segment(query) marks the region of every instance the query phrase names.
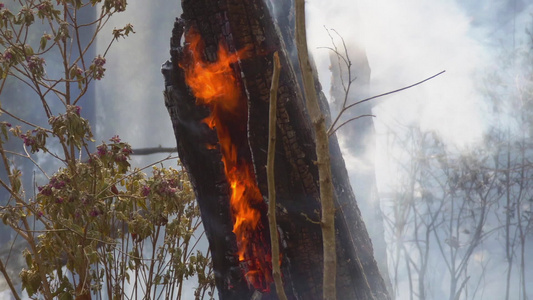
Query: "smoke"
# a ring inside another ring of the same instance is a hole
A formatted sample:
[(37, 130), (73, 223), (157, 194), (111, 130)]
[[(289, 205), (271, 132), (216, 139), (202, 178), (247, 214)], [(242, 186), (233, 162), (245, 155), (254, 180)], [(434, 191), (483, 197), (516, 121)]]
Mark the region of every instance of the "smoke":
[[(480, 151), (492, 149), (480, 149), (482, 138), (496, 121), (503, 126), (509, 126), (505, 120), (496, 120), (488, 104), (483, 84), (491, 72), (501, 72), (501, 52), (516, 53), (523, 41), (525, 30), (530, 22), (533, 4), (518, 0), (510, 1), (450, 1), (446, 0), (430, 1), (409, 0), (400, 2), (383, 0), (337, 1), (316, 0), (308, 2), (308, 37), (311, 51), (317, 63), (322, 84), (326, 93), (331, 88), (330, 53), (322, 47), (331, 47), (331, 40), (323, 26), (334, 29), (345, 39), (353, 63), (362, 62), (365, 50), (371, 71), (369, 92), (361, 91), (353, 101), (406, 86), (430, 76), (442, 70), (446, 73), (420, 86), (380, 99), (373, 100), (374, 125), (376, 130), (376, 141), (368, 139), (373, 145), (367, 145), (368, 150), (362, 158), (349, 152), (350, 145), (354, 143), (353, 136), (341, 137), (345, 150), (344, 154), (350, 174), (357, 176), (362, 161), (376, 161), (377, 187), (383, 201), (388, 192), (395, 192), (390, 187), (399, 180), (398, 166), (391, 162), (390, 155), (398, 155), (411, 151), (406, 149), (388, 149), (387, 133), (394, 132), (400, 136), (408, 126), (418, 127), (422, 132), (433, 131), (439, 135), (447, 149), (458, 151), (473, 149)], [(469, 283), (478, 285), (468, 299), (502, 299), (505, 287), (498, 276), (484, 275), (477, 277), (491, 263), (491, 274), (504, 274), (507, 266), (503, 259), (505, 255), (494, 250), (488, 251), (482, 247), (475, 251), (468, 275), (473, 274)], [(443, 261), (429, 261), (432, 270), (444, 270), (441, 275), (432, 278), (426, 299), (448, 299), (450, 280), (445, 274)], [(397, 299), (408, 299), (409, 281), (404, 266), (400, 266)], [(502, 247), (494, 237), (485, 242), (485, 247)], [(518, 285), (514, 285), (516, 290), (511, 291), (511, 298), (518, 297)], [(512, 75), (510, 81), (503, 84), (514, 84)], [(515, 61), (515, 69), (522, 67)], [(419, 186), (417, 193), (425, 192)], [(486, 231), (492, 230), (490, 226), (485, 226)], [(417, 257), (417, 253), (411, 252), (412, 257)], [(356, 76), (359, 70), (352, 70)], [(357, 183), (355, 192), (358, 197)], [(417, 198), (423, 199), (420, 193)]]
[[(366, 49), (371, 71), (371, 94), (377, 94), (409, 85), (446, 69), (446, 73), (418, 87), (375, 101), (380, 107), (375, 110), (377, 117), (376, 121), (378, 128), (382, 120), (395, 119), (405, 124), (419, 122), (424, 130), (436, 130), (450, 143), (463, 145), (474, 142), (480, 138), (484, 128), (483, 113), (483, 105), (476, 88), (477, 72), (485, 67), (488, 61), (487, 50), (474, 38), (470, 35), (470, 18), (456, 3), (449, 1), (439, 1), (425, 2), (414, 0), (400, 2), (380, 0), (382, 1), (343, 1), (334, 4), (330, 1), (316, 1), (310, 4), (310, 41), (315, 57), (324, 71), (329, 63), (328, 52), (317, 48), (331, 45), (329, 38), (321, 27), (325, 26), (336, 29), (348, 43), (348, 47), (355, 44)], [(322, 83), (329, 82), (328, 72), (321, 72)]]
[[(374, 123), (378, 136), (398, 124), (420, 126), (421, 130), (437, 132), (448, 147), (458, 149), (476, 147), (485, 133), (491, 119), (480, 89), (481, 82), (489, 68), (497, 68), (494, 63), (495, 57), (503, 49), (511, 50), (520, 43), (520, 38), (531, 20), (530, 13), (533, 9), (533, 5), (522, 1), (493, 0), (481, 4), (476, 1), (434, 1), (428, 2), (413, 0), (399, 2), (383, 0), (337, 1), (318, 0), (309, 2), (307, 8), (309, 47), (317, 63), (321, 82), (327, 95), (331, 79), (329, 50), (323, 48), (333, 45), (324, 27), (335, 29), (346, 42), (348, 50), (356, 49), (362, 57), (349, 57), (355, 64), (362, 59), (366, 51), (371, 71), (369, 93), (361, 93), (357, 99), (386, 92), (412, 84), (446, 69), (444, 74), (421, 85), (384, 98), (373, 100), (375, 118)], [(384, 155), (377, 149), (377, 163), (382, 171), (378, 176), (378, 184), (385, 186), (392, 175), (385, 171)], [(341, 41), (336, 39), (337, 46), (342, 50)], [(358, 69), (351, 69), (357, 78)]]

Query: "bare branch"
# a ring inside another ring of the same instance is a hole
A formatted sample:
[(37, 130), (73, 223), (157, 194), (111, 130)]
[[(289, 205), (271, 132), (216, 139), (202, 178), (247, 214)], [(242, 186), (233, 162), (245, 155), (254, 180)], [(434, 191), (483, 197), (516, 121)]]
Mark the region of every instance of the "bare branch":
[(174, 147), (167, 147), (157, 146), (159, 147), (140, 148), (136, 149), (132, 149), (133, 153), (130, 155), (148, 155), (160, 153), (176, 153), (178, 148)]
[(355, 120), (365, 117), (377, 117), (374, 115), (369, 114), (365, 114), (355, 117), (351, 118), (341, 124), (336, 128), (330, 128), (331, 131), (328, 130), (328, 136), (330, 136), (336, 132), (339, 129), (348, 123)]
[(378, 98), (393, 94), (401, 91), (406, 90), (421, 84), (434, 78), (446, 72), (444, 70), (440, 72), (423, 80), (413, 84), (391, 91), (373, 96), (356, 102), (352, 104), (345, 107), (344, 106), (335, 120), (331, 125), (327, 132), (329, 132), (333, 129), (340, 118), (340, 117), (345, 111), (359, 104)]

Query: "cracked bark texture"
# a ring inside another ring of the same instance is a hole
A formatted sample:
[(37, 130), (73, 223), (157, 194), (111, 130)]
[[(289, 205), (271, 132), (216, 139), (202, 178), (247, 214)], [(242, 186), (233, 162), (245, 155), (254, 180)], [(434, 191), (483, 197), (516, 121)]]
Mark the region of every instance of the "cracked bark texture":
[[(267, 195), (267, 183), (266, 164), (267, 160), (269, 92), (272, 73), (272, 54), (279, 51), (282, 71), (279, 82), (277, 113), (277, 126), (279, 142), (276, 146), (275, 168), (278, 221), (278, 229), (281, 241), (282, 269), (285, 290), (289, 299), (322, 299), (322, 237), (319, 223), (320, 207), (314, 138), (312, 128), (305, 106), (295, 70), (287, 52), (291, 39), (282, 38), (263, 0), (182, 0), (183, 15), (175, 24), (171, 41), (171, 60), (163, 65), (165, 80), (165, 102), (172, 120), (180, 157), (190, 175), (199, 204), (213, 259), (216, 283), (220, 299), (250, 299), (254, 291), (247, 283), (239, 267), (236, 242), (232, 227), (229, 205), (229, 189), (218, 149), (206, 149), (205, 144), (216, 144), (217, 136), (201, 120), (208, 115), (207, 108), (198, 106), (186, 85), (178, 62), (183, 57), (181, 37), (192, 26), (200, 33), (206, 46), (204, 56), (211, 61), (215, 60), (219, 42), (225, 43), (231, 52), (246, 48), (248, 56), (233, 67), (248, 99), (248, 144), (258, 185), (263, 195)], [(337, 256), (337, 299), (388, 299), (385, 286), (374, 261), (372, 246), (352, 192), (337, 140), (334, 136), (330, 141), (333, 177), (336, 192)], [(272, 292), (262, 295), (262, 299), (277, 299), (273, 284)], [(315, 88), (322, 96), (322, 109), (328, 110), (319, 83)], [(265, 222), (263, 228), (269, 228)]]

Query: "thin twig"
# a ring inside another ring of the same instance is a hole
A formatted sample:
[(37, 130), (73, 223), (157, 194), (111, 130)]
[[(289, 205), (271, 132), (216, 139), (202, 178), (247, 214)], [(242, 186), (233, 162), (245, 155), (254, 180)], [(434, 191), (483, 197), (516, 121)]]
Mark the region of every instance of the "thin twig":
[(346, 107), (346, 109), (348, 109), (352, 107), (361, 103), (365, 102), (381, 97), (395, 93), (414, 87), (434, 78), (446, 72), (445, 70), (444, 70), (440, 72), (423, 80), (408, 86), (378, 95), (367, 98), (354, 103)]
[(4, 279), (5, 279), (9, 287), (12, 292), (12, 294), (15, 298), (15, 299), (19, 300), (21, 299), (15, 287), (12, 282), (10, 277), (1, 259), (0, 260), (0, 272), (4, 275)]
[(26, 158), (30, 160), (45, 176), (49, 181), (50, 178), (44, 170), (30, 155), (27, 150), (26, 146), (23, 145), (22, 148), (23, 148), (25, 153), (26, 153)]
[[(347, 48), (343, 37), (335, 30), (331, 29), (331, 31), (335, 32), (342, 42), (344, 49), (345, 55), (340, 53), (333, 37), (329, 29), (325, 28), (331, 40), (331, 42), (334, 48), (326, 47), (328, 49), (332, 51), (336, 54), (337, 58), (337, 62), (339, 73), (339, 78), (344, 92), (344, 96), (342, 102), (341, 111), (336, 117), (332, 124), (336, 124), (340, 119), (345, 108), (347, 104), (350, 91), (352, 84), (355, 80), (355, 78), (352, 78), (352, 73), (351, 71), (352, 63), (349, 57)], [(348, 79), (347, 85), (344, 81), (342, 74), (343, 69), (341, 63), (341, 59), (344, 64), (346, 68)], [(328, 136), (331, 134), (328, 128)]]
[(339, 114), (335, 121), (333, 122), (328, 130), (328, 133), (332, 132), (332, 131), (339, 119), (340, 115), (341, 115), (347, 110), (359, 104), (378, 98), (382, 97), (402, 91), (416, 86), (421, 84), (434, 78), (446, 72), (444, 70), (440, 72), (423, 80), (413, 84), (391, 91), (373, 96), (356, 102), (343, 108), (339, 113)]
[(376, 117), (375, 115), (369, 114), (364, 114), (359, 116), (351, 118), (341, 124), (330, 132), (328, 130), (328, 136), (330, 136), (336, 132), (339, 129), (348, 123), (355, 120), (365, 117)]

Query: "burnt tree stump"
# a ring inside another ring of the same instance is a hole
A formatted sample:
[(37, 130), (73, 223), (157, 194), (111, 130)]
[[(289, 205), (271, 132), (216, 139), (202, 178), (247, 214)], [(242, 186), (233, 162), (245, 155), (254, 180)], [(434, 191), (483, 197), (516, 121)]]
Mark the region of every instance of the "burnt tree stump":
[[(286, 35), (285, 29), (283, 38), (263, 0), (182, 0), (183, 15), (175, 22), (171, 40), (171, 59), (161, 67), (165, 78), (165, 100), (172, 122), (180, 158), (188, 172), (197, 197), (212, 256), (216, 283), (220, 299), (248, 299), (259, 292), (263, 299), (277, 299), (269, 268), (264, 266), (276, 260), (270, 257), (270, 249), (265, 196), (255, 197), (251, 207), (261, 214), (255, 231), (246, 236), (253, 245), (244, 257), (240, 254), (242, 243), (233, 231), (236, 223), (235, 208), (229, 204), (235, 189), (228, 176), (225, 139), (220, 136), (220, 128), (209, 124), (215, 106), (201, 102), (187, 81), (188, 70), (198, 63), (208, 65), (221, 59), (221, 47), (232, 53), (239, 53), (238, 60), (230, 62), (232, 73), (241, 103), (239, 114), (217, 119), (226, 121), (239, 161), (249, 161), (253, 179), (261, 195), (267, 195), (266, 163), (267, 159), (269, 93), (272, 71), (272, 56), (275, 51), (280, 53), (281, 71), (278, 94), (277, 133), (280, 141), (276, 148), (276, 169), (275, 173), (278, 210), (278, 233), (280, 237), (281, 269), (286, 293), (289, 299), (322, 299), (322, 250), (317, 168), (313, 162), (316, 158), (313, 133), (298, 80), (298, 72), (287, 53), (295, 46)], [(372, 245), (358, 209), (336, 138), (332, 135), (330, 139), (333, 179), (336, 193), (337, 265), (337, 299), (390, 299), (374, 259)], [(201, 47), (192, 49), (192, 35), (201, 36)], [(316, 89), (321, 96), (324, 113), (330, 113), (318, 83)], [(202, 61), (191, 61), (197, 55), (202, 56)], [(249, 275), (258, 271), (266, 274)]]

